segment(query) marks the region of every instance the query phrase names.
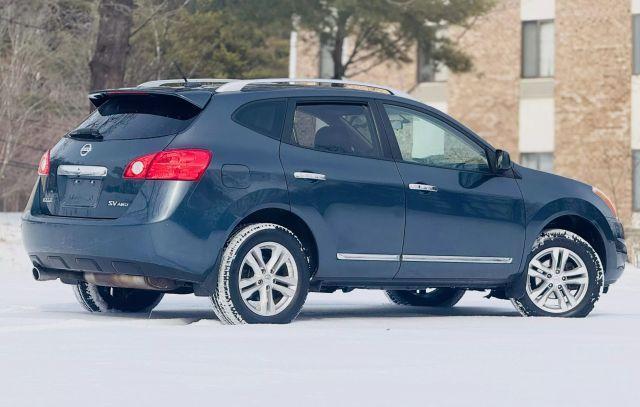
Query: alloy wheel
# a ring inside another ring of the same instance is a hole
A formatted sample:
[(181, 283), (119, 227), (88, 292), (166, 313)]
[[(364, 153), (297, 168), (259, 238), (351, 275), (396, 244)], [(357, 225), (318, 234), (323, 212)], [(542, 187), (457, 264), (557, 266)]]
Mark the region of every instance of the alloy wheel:
[(585, 297), (589, 283), (588, 271), (583, 260), (574, 251), (561, 247), (552, 247), (537, 253), (528, 265), (526, 290), (529, 298), (538, 308), (550, 313), (562, 313), (570, 311), (577, 307)]
[(298, 270), (293, 256), (287, 248), (277, 242), (264, 242), (255, 246), (245, 255), (239, 271), (239, 286), (241, 296), (246, 306), (256, 314), (264, 316), (273, 316), (286, 309), (293, 299), (296, 293), (298, 284)]

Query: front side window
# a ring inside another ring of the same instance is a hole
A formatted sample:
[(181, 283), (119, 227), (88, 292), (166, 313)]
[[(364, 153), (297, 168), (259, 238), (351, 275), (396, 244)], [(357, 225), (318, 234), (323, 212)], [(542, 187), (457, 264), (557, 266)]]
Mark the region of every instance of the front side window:
[(368, 157), (382, 157), (381, 150), (373, 119), (368, 106), (363, 104), (347, 104), (314, 103), (298, 105), (295, 110), (292, 140), (294, 144), (304, 147), (333, 153), (346, 154)]
[(385, 109), (390, 121), (404, 161), (433, 166), (463, 170), (482, 171), (488, 171), (489, 167), (485, 150), (445, 124), (426, 114), (405, 108), (391, 105), (385, 105)]
[(554, 76), (555, 54), (555, 30), (553, 21), (524, 21), (522, 27), (522, 78), (549, 77)]

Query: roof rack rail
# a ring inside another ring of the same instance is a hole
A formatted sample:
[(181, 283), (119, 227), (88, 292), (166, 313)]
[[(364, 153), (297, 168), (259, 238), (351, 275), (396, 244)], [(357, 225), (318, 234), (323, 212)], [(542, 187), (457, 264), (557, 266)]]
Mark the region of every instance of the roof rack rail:
[(325, 84), (338, 85), (341, 87), (362, 87), (387, 92), (388, 94), (412, 99), (414, 98), (407, 93), (388, 87), (369, 83), (353, 81), (328, 79), (308, 78), (292, 79), (294, 78), (270, 78), (266, 79), (236, 80), (231, 80), (216, 89), (216, 93), (220, 93), (237, 91), (241, 91), (247, 86), (265, 84), (263, 85), (280, 84), (302, 84), (306, 83)]
[[(141, 84), (136, 87), (143, 88), (170, 86), (175, 86), (184, 85), (185, 81), (184, 79), (170, 79), (166, 80), (161, 80), (149, 81)], [(204, 84), (216, 84), (220, 85), (234, 81), (234, 79), (227, 79), (205, 78), (196, 78), (194, 79), (187, 79), (187, 82), (191, 83)]]

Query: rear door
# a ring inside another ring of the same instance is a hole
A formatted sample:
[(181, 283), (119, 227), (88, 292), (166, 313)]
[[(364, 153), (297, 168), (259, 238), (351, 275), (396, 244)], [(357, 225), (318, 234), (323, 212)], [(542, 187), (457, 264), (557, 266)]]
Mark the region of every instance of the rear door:
[(392, 278), (398, 270), (404, 230), (404, 189), (397, 167), (391, 158), (388, 144), (380, 138), (370, 104), (367, 100), (336, 101), (332, 100), (297, 99), (290, 102), (289, 119), (281, 147), (281, 159), (286, 175), (292, 209), (308, 223), (318, 242), (320, 257), (319, 278)]
[(459, 280), (500, 280), (516, 272), (520, 264), (525, 236), (523, 198), (512, 173), (496, 174), (490, 168), (487, 153), (487, 147), (445, 119), (431, 112), (407, 106), (383, 103), (380, 108), (405, 186), (407, 206), (405, 236), (401, 269), (396, 278)]
[(176, 95), (133, 91), (129, 92), (116, 91), (111, 95), (104, 94), (97, 109), (83, 122), (60, 141), (50, 152), (51, 166), (49, 176), (41, 180), (42, 194), (41, 210), (45, 214), (56, 216), (97, 218), (117, 218), (124, 213), (137, 195), (144, 181), (123, 179), (123, 173), (128, 163), (137, 157), (163, 150), (176, 135), (188, 128), (201, 112), (204, 98), (195, 104)]

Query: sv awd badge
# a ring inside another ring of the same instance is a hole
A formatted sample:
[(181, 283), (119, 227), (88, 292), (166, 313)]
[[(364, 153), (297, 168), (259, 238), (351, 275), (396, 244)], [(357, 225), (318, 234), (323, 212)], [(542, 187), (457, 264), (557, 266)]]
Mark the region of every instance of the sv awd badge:
[(128, 207), (129, 205), (129, 203), (115, 200), (109, 200), (108, 202), (108, 206), (111, 207)]

